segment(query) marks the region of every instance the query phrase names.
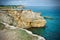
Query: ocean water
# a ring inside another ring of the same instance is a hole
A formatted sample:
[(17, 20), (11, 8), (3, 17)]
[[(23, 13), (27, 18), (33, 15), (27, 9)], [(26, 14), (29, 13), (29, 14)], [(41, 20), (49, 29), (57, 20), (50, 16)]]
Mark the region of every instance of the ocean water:
[(43, 28), (30, 28), (29, 30), (33, 32), (35, 34), (41, 35), (42, 36), (47, 40), (60, 40), (60, 7), (58, 6), (29, 6), (24, 9), (27, 9), (29, 10), (30, 9), (35, 12), (39, 12), (42, 13), (42, 16), (48, 16), (54, 18), (52, 20), (48, 19), (45, 19), (47, 22), (45, 27)]

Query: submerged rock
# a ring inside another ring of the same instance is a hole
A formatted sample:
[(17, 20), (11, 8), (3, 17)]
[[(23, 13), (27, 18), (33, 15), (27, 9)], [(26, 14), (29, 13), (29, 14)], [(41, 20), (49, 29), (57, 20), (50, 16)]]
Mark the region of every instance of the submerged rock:
[(46, 16), (43, 18), (53, 20), (54, 18), (47, 16)]
[[(41, 15), (40, 17), (40, 13), (37, 13), (30, 10), (18, 10), (20, 11), (14, 10), (9, 10), (5, 12), (5, 15), (4, 12), (2, 16), (0, 16), (1, 21), (2, 20), (3, 20), (3, 22), (14, 25), (15, 26), (22, 28), (26, 28), (35, 27), (44, 27), (46, 23), (46, 21)], [(1, 14), (1, 13), (0, 12), (0, 14)], [(2, 18), (3, 18), (4, 19), (2, 19)]]

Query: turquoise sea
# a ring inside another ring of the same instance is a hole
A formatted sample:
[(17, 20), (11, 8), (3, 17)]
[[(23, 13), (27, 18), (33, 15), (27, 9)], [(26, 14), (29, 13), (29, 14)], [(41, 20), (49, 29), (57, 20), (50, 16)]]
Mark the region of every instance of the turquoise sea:
[(60, 7), (58, 6), (28, 6), (24, 9), (28, 9), (29, 10), (30, 9), (35, 12), (41, 12), (42, 14), (42, 16), (48, 16), (54, 18), (50, 20), (51, 19), (45, 19), (47, 22), (45, 27), (43, 28), (30, 28), (29, 30), (33, 32), (35, 34), (37, 34), (42, 36), (47, 40), (60, 40)]

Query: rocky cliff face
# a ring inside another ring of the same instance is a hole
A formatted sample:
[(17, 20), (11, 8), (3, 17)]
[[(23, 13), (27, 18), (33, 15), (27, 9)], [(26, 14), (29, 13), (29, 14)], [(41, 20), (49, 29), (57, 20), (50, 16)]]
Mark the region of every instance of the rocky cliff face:
[(40, 13), (37, 13), (30, 10), (18, 10), (20, 11), (14, 10), (10, 10), (8, 11), (0, 12), (0, 21), (1, 19), (3, 23), (4, 22), (18, 27), (23, 28), (38, 27), (44, 27), (46, 23), (45, 19), (41, 16), (40, 17)]
[(31, 34), (33, 33), (29, 31), (24, 29), (15, 29), (9, 30), (11, 29), (7, 30), (6, 29), (4, 30), (0, 30), (0, 40), (46, 40), (42, 37), (34, 34)]
[[(30, 10), (18, 10), (20, 11), (16, 10), (6, 10), (4, 11), (0, 11), (0, 28), (1, 26), (0, 35), (0, 40), (45, 40), (43, 37), (36, 35), (29, 31), (25, 29), (21, 29), (24, 28), (37, 27), (44, 27), (46, 23), (45, 19), (41, 16), (40, 17), (40, 13), (37, 13)], [(2, 27), (2, 25), (3, 25), (3, 26)], [(2, 31), (2, 29), (3, 29), (3, 30)]]
[[(0, 30), (0, 40), (45, 40), (43, 37), (36, 35), (29, 31), (25, 29), (20, 28), (16, 28), (16, 26), (15, 29), (9, 29), (11, 28)], [(7, 26), (13, 28), (14, 26), (11, 26), (6, 24), (5, 26)]]
[(46, 40), (44, 38), (35, 34), (34, 34), (31, 32), (25, 29), (14, 27), (16, 26), (12, 26), (8, 24), (4, 23), (3, 22), (1, 26), (0, 26), (1, 28), (3, 24), (4, 25), (3, 28), (4, 26), (8, 28), (7, 29), (5, 28), (0, 30), (0, 40)]
[(1, 23), (3, 24), (0, 26), (1, 28), (2, 26), (6, 28), (0, 29), (0, 40), (45, 40), (45, 38), (41, 36), (39, 36), (35, 34), (32, 33), (32, 32), (22, 28), (20, 28), (13, 26), (10, 25), (5, 23)]

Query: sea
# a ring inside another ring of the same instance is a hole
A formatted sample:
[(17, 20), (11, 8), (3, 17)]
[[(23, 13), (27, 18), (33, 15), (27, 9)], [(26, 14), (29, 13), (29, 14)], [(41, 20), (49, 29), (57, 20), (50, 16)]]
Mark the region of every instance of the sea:
[(54, 18), (52, 19), (45, 19), (46, 21), (47, 22), (45, 27), (41, 28), (33, 28), (27, 29), (33, 32), (35, 34), (39, 35), (43, 37), (47, 40), (60, 40), (60, 6), (26, 6), (25, 9), (30, 10), (34, 11), (32, 12), (37, 12), (41, 13), (42, 16), (48, 16)]

